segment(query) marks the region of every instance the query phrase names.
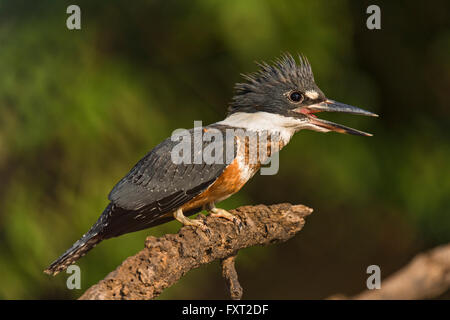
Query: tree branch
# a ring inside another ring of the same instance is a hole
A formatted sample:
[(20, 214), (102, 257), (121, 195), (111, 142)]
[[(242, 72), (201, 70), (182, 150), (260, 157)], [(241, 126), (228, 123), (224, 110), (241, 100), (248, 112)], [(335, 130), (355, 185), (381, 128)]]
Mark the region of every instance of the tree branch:
[(200, 215), (196, 218), (204, 219), (208, 227), (209, 232), (190, 226), (181, 228), (177, 234), (167, 234), (159, 238), (151, 236), (146, 239), (145, 248), (135, 255), (128, 258), (115, 270), (97, 284), (88, 289), (79, 299), (151, 299), (156, 297), (166, 288), (177, 282), (184, 274), (193, 269), (218, 259), (222, 260), (223, 274), (229, 286), (232, 298), (240, 298), (242, 294), (242, 289), (239, 284), (234, 266), (234, 258), (239, 250), (245, 248), (257, 245), (267, 245), (288, 240), (301, 230), (305, 222), (304, 218), (311, 213), (312, 209), (302, 205), (292, 205), (287, 203), (268, 206), (262, 205), (241, 207), (231, 211), (242, 221), (242, 230), (236, 224), (222, 218)]
[(336, 295), (329, 298), (332, 299), (380, 300), (402, 299), (403, 300), (426, 299), (434, 298), (446, 292), (450, 287), (450, 244), (446, 244), (435, 248), (427, 252), (419, 254), (413, 258), (410, 263), (389, 277), (381, 282), (381, 289), (375, 290), (366, 290), (359, 294), (352, 297), (347, 297), (343, 295)]
[(222, 275), (226, 281), (228, 287), (230, 292), (231, 298), (234, 300), (240, 300), (243, 294), (243, 289), (240, 284), (238, 280), (238, 276), (235, 267), (235, 260), (237, 253), (236, 255), (230, 256), (222, 260)]

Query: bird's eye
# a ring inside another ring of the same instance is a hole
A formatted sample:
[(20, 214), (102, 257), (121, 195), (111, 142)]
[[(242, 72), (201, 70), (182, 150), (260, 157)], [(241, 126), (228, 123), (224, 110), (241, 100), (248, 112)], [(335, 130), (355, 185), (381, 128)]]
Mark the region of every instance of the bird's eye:
[(303, 101), (303, 95), (300, 93), (296, 91), (294, 92), (292, 92), (289, 96), (290, 100), (297, 103)]

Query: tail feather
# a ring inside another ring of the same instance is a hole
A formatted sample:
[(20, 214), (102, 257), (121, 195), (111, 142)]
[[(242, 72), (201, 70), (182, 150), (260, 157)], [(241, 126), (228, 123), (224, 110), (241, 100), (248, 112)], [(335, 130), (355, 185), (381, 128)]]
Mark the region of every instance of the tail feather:
[[(90, 250), (103, 240), (119, 236), (126, 233), (133, 232), (155, 226), (164, 223), (173, 219), (172, 215), (144, 215), (139, 211), (127, 210), (117, 207), (111, 202), (105, 209), (97, 221), (84, 236), (80, 240), (76, 241), (70, 249), (69, 249), (50, 265), (44, 272), (51, 275), (55, 275), (64, 270), (83, 256)], [(184, 214), (191, 215), (201, 210), (201, 208), (196, 208)]]
[(55, 275), (64, 270), (83, 256), (90, 250), (96, 246), (100, 242), (106, 238), (104, 232), (104, 228), (107, 224), (107, 221), (112, 211), (112, 204), (109, 204), (105, 209), (100, 217), (97, 221), (86, 234), (84, 234), (82, 238), (75, 242), (70, 249), (69, 249), (50, 265), (44, 272), (51, 275)]
[(75, 242), (71, 248), (69, 249), (49, 266), (44, 272), (51, 275), (55, 275), (64, 270), (83, 256), (90, 250), (103, 240), (103, 238), (97, 234), (95, 235), (89, 235), (89, 232), (79, 240)]

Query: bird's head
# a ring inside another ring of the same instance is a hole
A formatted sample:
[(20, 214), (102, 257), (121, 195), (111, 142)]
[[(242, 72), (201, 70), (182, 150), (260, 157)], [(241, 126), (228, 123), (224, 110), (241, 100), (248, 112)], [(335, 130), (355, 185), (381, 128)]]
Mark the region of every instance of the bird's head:
[(370, 136), (370, 134), (322, 119), (317, 118), (315, 113), (322, 112), (340, 112), (370, 116), (377, 116), (377, 115), (359, 108), (341, 103), (328, 99), (315, 83), (310, 64), (304, 56), (299, 55), (299, 63), (289, 54), (285, 54), (271, 65), (264, 63), (257, 64), (261, 67), (258, 72), (243, 76), (247, 82), (235, 84), (236, 93), (229, 107), (229, 115), (263, 113), (272, 117), (277, 124), (286, 127), (293, 128), (297, 131), (303, 129), (308, 129), (323, 132), (333, 131), (358, 135)]

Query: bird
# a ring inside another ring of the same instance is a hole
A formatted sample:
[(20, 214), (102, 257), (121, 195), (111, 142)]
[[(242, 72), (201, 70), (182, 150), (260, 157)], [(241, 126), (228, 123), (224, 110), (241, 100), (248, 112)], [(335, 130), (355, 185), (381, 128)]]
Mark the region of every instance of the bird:
[[(269, 63), (263, 62), (257, 63), (259, 69), (255, 72), (242, 75), (244, 81), (236, 84), (234, 95), (228, 107), (228, 113), (223, 120), (204, 126), (198, 126), (186, 131), (176, 139), (171, 136), (152, 149), (113, 187), (108, 197), (109, 203), (93, 226), (64, 253), (43, 272), (54, 276), (74, 263), (103, 240), (156, 226), (175, 219), (184, 225), (208, 231), (208, 228), (203, 221), (188, 217), (205, 209), (209, 214), (227, 219), (241, 227), (239, 219), (231, 213), (215, 205), (239, 191), (246, 183), (272, 156), (283, 148), (298, 131), (306, 129), (321, 132), (335, 132), (363, 136), (371, 136), (371, 134), (319, 118), (315, 115), (320, 112), (338, 112), (375, 117), (379, 115), (363, 109), (328, 99), (315, 83), (311, 66), (306, 56), (299, 54), (296, 60), (290, 53), (285, 53)], [(215, 137), (225, 136), (227, 131), (240, 132), (218, 143), (219, 139), (195, 139), (196, 133), (205, 134), (211, 133)], [(256, 142), (267, 153), (249, 162), (250, 149)], [(180, 148), (182, 138), (189, 142), (183, 156), (184, 162), (174, 156), (174, 149)], [(245, 137), (254, 134), (260, 138), (264, 134), (271, 137), (266, 144)], [(196, 156), (210, 152), (215, 158), (224, 161), (208, 161), (207, 157), (192, 160)]]

